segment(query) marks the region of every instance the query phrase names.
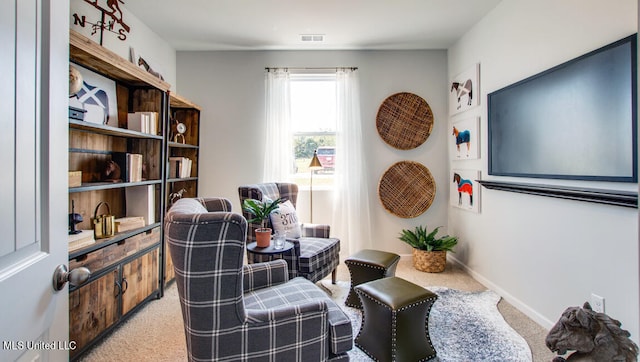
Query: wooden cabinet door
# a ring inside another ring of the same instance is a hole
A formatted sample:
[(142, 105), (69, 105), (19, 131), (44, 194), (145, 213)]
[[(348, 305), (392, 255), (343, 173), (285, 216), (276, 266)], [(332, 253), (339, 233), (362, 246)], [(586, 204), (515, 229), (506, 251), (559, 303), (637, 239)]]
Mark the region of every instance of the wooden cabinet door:
[(147, 297), (159, 288), (159, 265), (158, 261), (159, 255), (159, 249), (157, 248), (122, 266), (122, 283), (123, 287), (122, 302), (122, 315), (126, 314), (130, 311)]
[(84, 286), (69, 293), (69, 339), (77, 343), (77, 348), (70, 353), (72, 357), (103, 331), (115, 323), (118, 319), (118, 297), (120, 290), (117, 282), (119, 279), (119, 270), (115, 269), (100, 278)]

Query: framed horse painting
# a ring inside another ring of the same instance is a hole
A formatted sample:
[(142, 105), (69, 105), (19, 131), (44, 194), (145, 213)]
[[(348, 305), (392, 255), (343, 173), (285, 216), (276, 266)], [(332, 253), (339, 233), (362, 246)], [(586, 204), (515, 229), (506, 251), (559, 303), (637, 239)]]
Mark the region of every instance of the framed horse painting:
[(472, 170), (452, 169), (450, 179), (450, 203), (452, 206), (478, 213), (480, 209), (479, 206), (480, 201), (479, 196), (480, 185), (477, 181), (480, 177), (480, 171), (476, 170)]
[(82, 77), (82, 85), (80, 90), (74, 95), (69, 97), (69, 106), (85, 110), (84, 119), (87, 122), (118, 127), (118, 114), (116, 94), (116, 82), (72, 62), (70, 65), (77, 69), (80, 73)]
[(480, 138), (479, 135), (480, 128), (479, 127), (480, 117), (471, 117), (452, 122), (451, 133), (449, 137), (450, 153), (452, 160), (461, 160), (476, 159), (480, 158), (479, 151), (480, 150), (479, 143)]
[(451, 115), (465, 111), (479, 105), (480, 94), (479, 79), (480, 64), (478, 63), (454, 77), (450, 82), (449, 91), (449, 100), (450, 110), (449, 114)]

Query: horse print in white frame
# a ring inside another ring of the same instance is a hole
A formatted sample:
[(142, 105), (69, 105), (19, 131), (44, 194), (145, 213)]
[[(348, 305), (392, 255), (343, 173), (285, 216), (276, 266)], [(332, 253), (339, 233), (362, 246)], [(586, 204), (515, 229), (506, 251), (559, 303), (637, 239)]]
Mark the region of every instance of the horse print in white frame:
[(453, 78), (450, 83), (450, 92), (449, 97), (450, 111), (450, 115), (465, 111), (479, 105), (480, 94), (479, 93), (479, 80), (480, 64), (478, 63)]
[(460, 119), (459, 121), (452, 122), (450, 138), (449, 139), (451, 160), (459, 160), (476, 159), (480, 158), (479, 135), (480, 129), (479, 125), (480, 119), (479, 117)]
[(70, 64), (79, 71), (82, 76), (83, 81), (82, 86), (79, 92), (69, 98), (69, 106), (85, 110), (84, 119), (87, 122), (118, 127), (118, 113), (116, 95), (116, 82), (76, 64)]
[(478, 213), (480, 209), (479, 206), (479, 184), (477, 181), (480, 177), (480, 171), (476, 170), (451, 169), (450, 186), (450, 203), (452, 206)]

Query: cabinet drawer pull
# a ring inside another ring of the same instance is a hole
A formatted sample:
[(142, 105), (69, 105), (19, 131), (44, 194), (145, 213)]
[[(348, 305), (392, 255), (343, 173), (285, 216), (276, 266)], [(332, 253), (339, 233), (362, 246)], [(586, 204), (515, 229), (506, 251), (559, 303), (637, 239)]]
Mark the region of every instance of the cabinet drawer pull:
[(115, 281), (115, 286), (117, 287), (116, 292), (114, 296), (114, 297), (118, 297), (120, 294), (121, 296), (122, 288), (121, 284), (117, 281)]
[(127, 291), (128, 287), (128, 282), (126, 278), (123, 278), (122, 282), (123, 282), (124, 289), (122, 290), (122, 294), (123, 294)]

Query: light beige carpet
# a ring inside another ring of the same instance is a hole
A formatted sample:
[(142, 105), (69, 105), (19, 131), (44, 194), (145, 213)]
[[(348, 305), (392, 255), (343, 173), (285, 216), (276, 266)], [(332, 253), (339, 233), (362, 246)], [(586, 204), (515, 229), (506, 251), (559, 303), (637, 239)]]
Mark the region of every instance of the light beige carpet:
[[(173, 283), (165, 292), (165, 296), (161, 299), (152, 301), (115, 330), (105, 339), (82, 357), (81, 361), (87, 362), (140, 361), (162, 361), (175, 362), (186, 361), (186, 347), (180, 308), (176, 287)], [(411, 260), (401, 260), (396, 271), (397, 276), (423, 286), (444, 286), (450, 288), (469, 291), (478, 291), (487, 289), (472, 278), (462, 269), (450, 263), (444, 273), (426, 273), (415, 270), (411, 265)], [(528, 343), (532, 353), (533, 361), (550, 361), (555, 356), (543, 345), (547, 331), (503, 300), (499, 302), (498, 307), (505, 319)], [(349, 272), (342, 264), (338, 271), (338, 280), (349, 281)]]

